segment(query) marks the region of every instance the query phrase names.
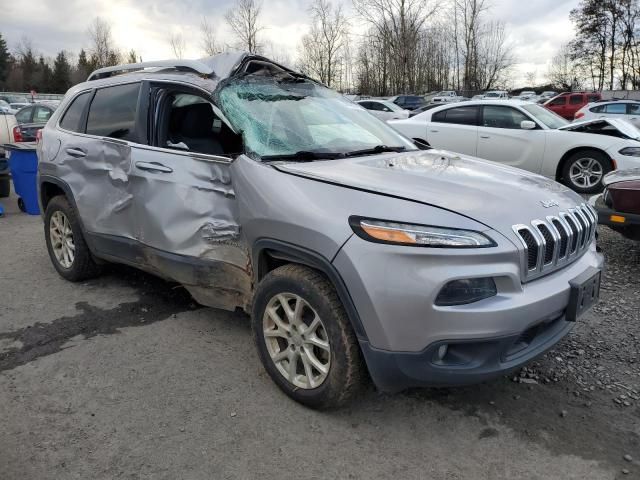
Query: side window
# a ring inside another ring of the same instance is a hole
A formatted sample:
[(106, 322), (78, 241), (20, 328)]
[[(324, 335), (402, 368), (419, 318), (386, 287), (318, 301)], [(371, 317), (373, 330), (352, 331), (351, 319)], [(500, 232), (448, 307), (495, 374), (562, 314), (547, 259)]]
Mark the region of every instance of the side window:
[(388, 111), (389, 109), (384, 105), (378, 102), (372, 102), (372, 104), (373, 110), (380, 111)]
[(140, 87), (140, 83), (134, 83), (104, 88), (97, 90), (89, 110), (86, 133), (88, 134), (137, 142), (138, 138), (135, 127), (137, 103)]
[(19, 112), (16, 113), (15, 117), (17, 122), (21, 124), (26, 123), (30, 123), (31, 121), (31, 116), (33, 109), (33, 107), (22, 108)]
[(36, 123), (46, 123), (52, 114), (52, 110), (48, 108), (40, 106), (36, 106), (35, 109), (33, 118), (33, 122)]
[[(243, 153), (243, 146), (241, 137), (232, 131), (218, 116), (209, 100), (199, 95), (178, 91), (166, 91), (164, 98), (156, 107), (158, 112), (157, 116), (158, 120), (155, 130), (157, 146), (178, 150), (212, 155), (233, 156)], [(276, 124), (280, 119), (274, 118), (273, 120)]]
[(478, 108), (474, 106), (466, 106), (464, 107), (460, 107), (448, 109), (444, 111), (436, 113), (432, 118), (433, 122), (449, 123), (465, 125), (477, 125), (477, 118)]
[(59, 125), (66, 130), (83, 133), (85, 129), (80, 124), (86, 105), (90, 98), (90, 92), (84, 92), (76, 97), (71, 103), (62, 117)]
[(627, 105), (627, 113), (631, 115), (636, 115), (640, 114), (640, 103), (630, 103), (628, 104)]
[(613, 104), (609, 104), (605, 106), (605, 111), (607, 114), (626, 114), (626, 105), (622, 103), (617, 103)]
[(362, 102), (358, 103), (364, 108), (370, 110), (372, 109), (372, 103), (370, 102)]
[(581, 95), (571, 95), (569, 98), (569, 103), (572, 105), (578, 105), (583, 103), (583, 96)]
[(554, 106), (561, 106), (566, 104), (566, 98), (568, 97), (559, 97), (551, 101), (549, 105)]
[(521, 112), (511, 107), (495, 106), (484, 106), (483, 111), (483, 121), (482, 126), (486, 127), (510, 129), (521, 129), (521, 121), (531, 120)]
[(602, 113), (604, 110), (605, 106), (604, 105), (600, 105), (595, 107), (594, 107), (589, 110), (593, 113)]

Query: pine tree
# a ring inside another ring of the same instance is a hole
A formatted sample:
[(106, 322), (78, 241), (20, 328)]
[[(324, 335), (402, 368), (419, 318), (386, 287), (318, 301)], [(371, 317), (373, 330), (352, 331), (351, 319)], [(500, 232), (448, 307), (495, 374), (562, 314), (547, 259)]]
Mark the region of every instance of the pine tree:
[(38, 64), (32, 49), (29, 46), (20, 56), (19, 66), (22, 71), (23, 87), (24, 90), (30, 90), (36, 87), (38, 82)]
[(54, 68), (51, 80), (51, 93), (65, 93), (70, 87), (72, 83), (71, 80), (71, 67), (67, 59), (66, 52), (62, 51), (57, 54), (54, 64)]
[(6, 42), (0, 33), (0, 88), (4, 88), (6, 85), (6, 81), (9, 73), (10, 65), (10, 55), (8, 51)]

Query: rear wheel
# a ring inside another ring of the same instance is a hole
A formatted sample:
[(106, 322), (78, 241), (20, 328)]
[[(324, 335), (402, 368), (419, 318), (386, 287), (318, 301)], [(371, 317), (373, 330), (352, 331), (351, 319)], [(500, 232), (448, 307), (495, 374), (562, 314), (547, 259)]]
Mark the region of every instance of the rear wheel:
[(273, 381), (291, 398), (313, 408), (330, 408), (342, 405), (352, 398), (362, 384), (365, 374), (358, 343), (343, 307), (334, 288), (322, 274), (309, 268), (297, 265), (286, 265), (268, 273), (258, 286), (255, 294), (252, 321), (253, 334), (261, 361)]
[(573, 190), (579, 193), (594, 193), (602, 190), (602, 181), (604, 176), (612, 170), (612, 165), (608, 156), (601, 152), (594, 150), (585, 150), (574, 153), (570, 156), (565, 163), (562, 174), (564, 184)]
[(70, 281), (81, 281), (99, 275), (101, 268), (95, 262), (84, 239), (76, 212), (64, 196), (55, 196), (46, 207), (44, 227), (46, 243), (50, 258), (55, 268), (62, 277)]

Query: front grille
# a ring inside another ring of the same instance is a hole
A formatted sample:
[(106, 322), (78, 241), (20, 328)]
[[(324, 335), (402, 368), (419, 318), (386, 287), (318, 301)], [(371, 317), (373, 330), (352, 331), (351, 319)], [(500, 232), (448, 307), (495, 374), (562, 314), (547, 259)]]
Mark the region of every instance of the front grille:
[(595, 235), (597, 222), (597, 216), (591, 207), (585, 204), (581, 204), (564, 212), (560, 212), (558, 216), (550, 216), (545, 219), (538, 219), (531, 221), (529, 225), (522, 224), (512, 226), (524, 247), (523, 260), (524, 279), (530, 280), (573, 262), (587, 250)]

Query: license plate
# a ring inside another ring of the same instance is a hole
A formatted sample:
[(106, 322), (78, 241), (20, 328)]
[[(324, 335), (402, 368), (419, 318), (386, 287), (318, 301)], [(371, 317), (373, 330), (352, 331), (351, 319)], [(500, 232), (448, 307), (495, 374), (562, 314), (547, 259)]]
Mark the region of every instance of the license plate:
[(570, 281), (569, 283), (571, 287), (569, 303), (566, 312), (566, 321), (575, 321), (598, 302), (600, 289), (601, 275), (601, 270), (595, 268), (591, 268), (582, 274)]

